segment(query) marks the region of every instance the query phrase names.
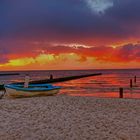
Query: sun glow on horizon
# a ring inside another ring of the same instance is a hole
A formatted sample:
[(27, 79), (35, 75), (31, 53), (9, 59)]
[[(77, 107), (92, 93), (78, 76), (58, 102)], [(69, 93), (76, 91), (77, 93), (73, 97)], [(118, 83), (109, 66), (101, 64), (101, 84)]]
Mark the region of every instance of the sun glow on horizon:
[[(6, 63), (0, 64), (0, 70), (13, 69), (37, 69), (43, 70), (44, 69), (86, 69), (84, 68), (90, 69), (94, 69), (99, 68), (97, 69), (108, 68), (120, 68), (124, 67), (125, 68), (129, 68), (131, 63), (131, 66), (139, 67), (139, 61), (131, 61), (128, 63), (125, 62), (128, 60), (122, 60), (120, 59), (124, 59), (119, 57), (118, 54), (114, 54), (113, 56), (113, 52), (110, 54), (105, 53), (105, 51), (109, 52), (108, 51), (110, 50), (103, 50), (102, 52), (102, 54), (100, 48), (99, 50), (95, 47), (89, 48), (91, 47), (85, 47), (77, 48), (70, 46), (77, 52), (58, 53), (59, 54), (51, 53), (45, 53), (45, 51), (39, 54), (34, 57), (26, 57), (11, 59)], [(114, 51), (118, 50), (120, 51), (116, 45), (109, 51)], [(104, 47), (106, 48), (103, 47), (103, 49), (108, 49), (108, 48)]]

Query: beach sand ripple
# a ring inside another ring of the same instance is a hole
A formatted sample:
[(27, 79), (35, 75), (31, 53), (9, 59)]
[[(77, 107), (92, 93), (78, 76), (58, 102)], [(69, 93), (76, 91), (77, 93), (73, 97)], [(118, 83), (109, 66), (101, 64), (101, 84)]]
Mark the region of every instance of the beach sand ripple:
[(140, 140), (140, 100), (128, 99), (112, 99), (106, 98), (84, 97), (76, 97), (61, 95), (56, 95), (58, 96), (42, 97), (31, 98), (17, 99), (4, 99), (0, 100), (0, 140)]

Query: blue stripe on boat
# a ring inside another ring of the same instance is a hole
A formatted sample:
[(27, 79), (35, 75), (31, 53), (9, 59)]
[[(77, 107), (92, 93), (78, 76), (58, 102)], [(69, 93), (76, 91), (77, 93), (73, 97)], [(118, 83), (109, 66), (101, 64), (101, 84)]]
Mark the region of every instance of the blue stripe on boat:
[(35, 92), (42, 91), (47, 91), (54, 90), (62, 88), (58, 86), (53, 86), (50, 84), (29, 84), (29, 87), (27, 88), (22, 87), (25, 85), (21, 84), (9, 84), (4, 86), (7, 88), (9, 88), (14, 89), (20, 91), (27, 91), (31, 92), (31, 91)]

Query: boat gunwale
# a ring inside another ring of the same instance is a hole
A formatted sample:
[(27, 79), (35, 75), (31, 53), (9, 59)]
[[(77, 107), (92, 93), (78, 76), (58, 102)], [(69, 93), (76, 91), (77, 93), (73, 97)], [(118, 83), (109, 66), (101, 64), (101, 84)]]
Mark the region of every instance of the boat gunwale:
[[(50, 87), (38, 86), (37, 84), (35, 85), (39, 87), (35, 88), (35, 86), (33, 86), (30, 88), (19, 87), (15, 85), (11, 84), (7, 85), (4, 87), (7, 88), (19, 91), (31, 92), (35, 92), (46, 91), (57, 90), (61, 88), (61, 87), (58, 86), (54, 86), (50, 85), (52, 86)], [(47, 84), (45, 85), (47, 86)]]

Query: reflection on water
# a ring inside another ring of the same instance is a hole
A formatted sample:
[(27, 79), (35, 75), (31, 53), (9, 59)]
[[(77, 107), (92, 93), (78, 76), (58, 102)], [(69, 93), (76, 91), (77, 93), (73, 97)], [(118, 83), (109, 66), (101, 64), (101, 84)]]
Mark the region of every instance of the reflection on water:
[[(124, 88), (124, 98), (140, 98), (140, 73), (138, 70), (137, 72), (133, 71), (131, 73), (126, 71), (125, 74), (119, 71), (115, 73), (104, 73), (103, 75), (99, 76), (85, 78), (77, 80), (70, 81), (63, 83), (56, 84), (62, 86), (63, 86), (63, 88), (60, 94), (65, 94), (73, 96), (83, 96), (106, 97), (119, 97), (119, 88), (122, 87)], [(133, 81), (133, 88), (130, 88), (130, 79), (132, 79)], [(134, 81), (134, 76), (137, 75), (137, 82), (135, 85)]]
[[(64, 94), (74, 96), (86, 96), (105, 97), (119, 97), (119, 88), (122, 87), (124, 88), (124, 98), (140, 98), (140, 70), (90, 70), (82, 71), (84, 70), (81, 70), (77, 71), (37, 71), (19, 72), (21, 76), (16, 76), (0, 77), (1, 78), (0, 80), (6, 83), (21, 81), (25, 80), (24, 79), (24, 75), (27, 73), (29, 74), (33, 81), (34, 80), (49, 78), (50, 73), (51, 74), (53, 74), (54, 78), (59, 77), (76, 75), (92, 73), (96, 73), (100, 72), (104, 74), (100, 76), (99, 76), (84, 78), (76, 80), (69, 81), (55, 84), (56, 85), (62, 86), (62, 89), (59, 94)], [(132, 79), (133, 81), (133, 88), (130, 88), (130, 79)], [(134, 76), (137, 76), (137, 82), (135, 85), (134, 81)]]

